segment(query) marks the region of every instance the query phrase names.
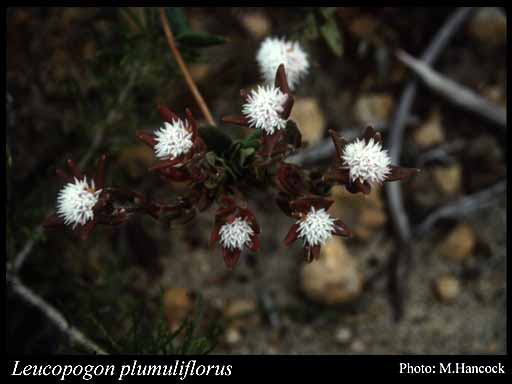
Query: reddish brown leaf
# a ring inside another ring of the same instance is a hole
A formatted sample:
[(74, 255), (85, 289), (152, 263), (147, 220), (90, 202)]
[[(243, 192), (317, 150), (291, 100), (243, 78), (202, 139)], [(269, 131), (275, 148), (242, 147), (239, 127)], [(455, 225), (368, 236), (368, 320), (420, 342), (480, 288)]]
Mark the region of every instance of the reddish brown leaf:
[(293, 211), (299, 212), (305, 214), (310, 211), (310, 207), (314, 207), (316, 210), (323, 209), (328, 210), (333, 203), (335, 201), (333, 200), (321, 197), (306, 197), (304, 198), (298, 199), (290, 202), (290, 205)]
[(221, 118), (221, 121), (225, 123), (243, 126), (249, 126), (249, 123), (247, 119), (243, 116), (226, 116)]
[[(365, 130), (362, 137), (366, 144), (367, 143), (368, 143), (371, 138), (375, 138), (373, 139), (375, 140), (376, 131), (371, 126), (367, 126), (365, 129)], [(379, 135), (380, 137), (380, 134)]]
[(171, 123), (174, 121), (179, 120), (179, 117), (174, 113), (167, 108), (163, 106), (158, 106), (158, 110), (162, 119), (167, 122), (170, 123)]
[(286, 246), (288, 246), (296, 240), (298, 236), (298, 232), (297, 231), (299, 227), (299, 224), (295, 223), (291, 226), (291, 227), (284, 240), (283, 243)]
[(184, 156), (182, 155), (181, 155), (174, 159), (166, 160), (160, 162), (154, 166), (150, 167), (149, 170), (152, 171), (157, 171), (165, 168), (169, 168), (174, 166), (178, 164), (182, 161)]
[(156, 144), (156, 139), (152, 136), (146, 133), (142, 132), (137, 132), (136, 135), (137, 139), (141, 141), (153, 149)]
[(286, 74), (284, 64), (280, 64), (277, 70), (275, 80), (275, 86), (279, 88), (284, 94), (289, 94), (290, 92)]
[(414, 175), (420, 172), (420, 169), (416, 168), (408, 168), (396, 166), (391, 166), (391, 171), (389, 175), (387, 177), (385, 181), (389, 182), (394, 181), (402, 180), (409, 177)]
[(334, 223), (334, 234), (339, 236), (352, 237), (353, 235), (352, 231), (340, 220), (336, 219)]
[(194, 118), (190, 109), (186, 108), (185, 111), (189, 125), (191, 129), (192, 133), (192, 141), (195, 142), (198, 135), (198, 129), (197, 124)]
[(260, 243), (259, 239), (257, 235), (253, 235), (251, 239), (251, 242), (248, 247), (251, 251), (256, 252), (260, 249)]
[(222, 248), (222, 252), (224, 260), (226, 265), (229, 269), (233, 269), (237, 263), (239, 259), (241, 251), (239, 250), (230, 250), (226, 248)]
[(337, 155), (335, 158), (337, 165), (341, 166), (341, 157), (343, 153), (345, 145), (347, 144), (346, 140), (338, 136), (337, 132), (331, 129), (328, 131), (333, 141), (333, 143), (335, 147)]
[(288, 95), (288, 96), (283, 106), (283, 112), (281, 113), (281, 117), (286, 120), (287, 119), (288, 119), (291, 113), (291, 111), (293, 107), (294, 102), (294, 98), (292, 95)]
[(268, 134), (264, 134), (262, 135), (263, 147), (261, 153), (263, 156), (267, 156), (267, 157), (271, 155), (274, 148), (277, 143), (281, 138), (282, 136), (282, 132), (278, 131), (273, 134), (267, 135)]
[(209, 247), (214, 247), (215, 243), (218, 241), (219, 237), (219, 230), (221, 225), (219, 224), (215, 224), (210, 236), (209, 243)]

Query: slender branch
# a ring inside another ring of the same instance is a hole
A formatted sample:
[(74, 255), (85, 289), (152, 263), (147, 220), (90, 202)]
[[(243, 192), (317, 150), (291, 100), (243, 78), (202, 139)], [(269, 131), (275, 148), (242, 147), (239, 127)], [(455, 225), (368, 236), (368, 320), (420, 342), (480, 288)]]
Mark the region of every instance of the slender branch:
[[(417, 81), (413, 79), (408, 83), (403, 92), (391, 126), (389, 132), (389, 152), (392, 163), (398, 164), (400, 160), (405, 124), (417, 91)], [(449, 42), (455, 33), (469, 16), (472, 10), (471, 8), (462, 7), (457, 9), (448, 19), (435, 36), (433, 40), (421, 56), (421, 60), (430, 65), (434, 63), (439, 55)], [(401, 183), (387, 183), (386, 188), (391, 216), (394, 225), (399, 237), (403, 241), (408, 241), (411, 236), (409, 220), (406, 214), (403, 205)]]
[(12, 270), (15, 274), (20, 270), (27, 258), (27, 257), (31, 252), (34, 246), (39, 240), (41, 238), (42, 228), (40, 225), (35, 231), (32, 238), (28, 241), (27, 241), (22, 249), (15, 257), (12, 266)]
[(414, 72), (432, 90), (453, 103), (461, 107), (477, 114), (497, 124), (502, 128), (506, 128), (507, 120), (507, 114), (506, 109), (497, 106), (477, 94), (469, 89), (440, 74), (421, 61), (416, 59), (410, 55), (403, 51), (399, 50), (396, 54), (399, 60)]
[[(390, 299), (394, 312), (395, 321), (399, 321), (403, 314), (407, 277), (412, 264), (413, 253), (415, 248), (411, 246), (412, 234), (408, 217), (404, 209), (401, 183), (386, 183), (386, 188), (389, 209), (394, 228), (400, 241), (399, 248), (391, 257), (389, 265), (389, 279), (388, 284)], [(417, 79), (412, 79), (407, 84), (403, 91), (389, 131), (389, 152), (392, 163), (399, 164), (401, 155), (405, 126), (417, 91)], [(434, 37), (432, 41), (421, 56), (421, 60), (431, 66), (440, 54), (450, 41), (454, 34), (461, 26), (471, 13), (472, 8), (458, 8), (448, 19)]]
[(48, 303), (41, 297), (24, 285), (18, 277), (7, 273), (6, 278), (14, 293), (15, 293), (26, 302), (37, 308), (62, 332), (69, 337), (69, 339), (97, 354), (105, 355), (108, 354), (105, 350), (89, 339), (78, 329), (70, 324), (59, 311)]
[(465, 144), (465, 140), (461, 139), (457, 139), (457, 140), (439, 145), (439, 146), (420, 154), (416, 160), (416, 167), (421, 168), (426, 164), (435, 161), (439, 161), (448, 162), (452, 159), (450, 155), (454, 152), (460, 151), (464, 148)]
[(499, 196), (506, 192), (506, 180), (499, 182), (491, 187), (471, 195), (459, 199), (443, 206), (428, 215), (417, 228), (414, 232), (415, 237), (421, 236), (428, 232), (434, 225), (440, 219), (461, 217), (473, 212), (490, 206), (494, 204), (499, 200)]
[(211, 125), (216, 126), (216, 124), (211, 114), (207, 105), (199, 91), (182, 57), (180, 52), (175, 43), (174, 37), (166, 16), (164, 7), (160, 7), (160, 17), (167, 41), (171, 51), (175, 58), (188, 86), (194, 97), (206, 121)]

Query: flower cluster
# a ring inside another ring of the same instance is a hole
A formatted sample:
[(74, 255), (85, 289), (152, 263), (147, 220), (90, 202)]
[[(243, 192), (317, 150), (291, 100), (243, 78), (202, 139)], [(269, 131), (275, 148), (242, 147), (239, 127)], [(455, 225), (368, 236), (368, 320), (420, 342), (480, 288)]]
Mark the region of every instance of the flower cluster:
[(259, 65), (262, 76), (267, 83), (271, 84), (274, 79), (275, 74), (279, 65), (283, 64), (287, 71), (287, 79), (292, 92), (309, 71), (309, 65), (308, 56), (299, 43), (294, 41), (288, 41), (283, 38), (277, 38), (269, 37), (263, 41), (257, 53), (256, 58)]
[(233, 268), (238, 261), (242, 250), (247, 249), (255, 252), (259, 250), (260, 245), (258, 236), (260, 232), (260, 228), (253, 213), (245, 206), (238, 205), (233, 198), (224, 196), (219, 203), (219, 208), (216, 213), (214, 227), (210, 239), (210, 245), (212, 246), (218, 241), (221, 247), (224, 260), (228, 268)]
[(319, 257), (321, 248), (332, 236), (352, 237), (352, 233), (342, 221), (328, 213), (333, 201), (327, 197), (332, 186), (336, 184), (344, 185), (349, 192), (368, 194), (374, 185), (400, 180), (415, 174), (419, 170), (392, 165), (387, 151), (383, 148), (381, 135), (369, 126), (361, 136), (350, 142), (345, 140), (334, 131), (329, 131), (336, 150), (335, 162), (325, 171), (308, 169), (285, 162), (287, 156), (303, 147), (300, 131), (290, 117), (294, 101), (291, 90), (296, 88), (309, 69), (308, 56), (298, 43), (269, 37), (262, 44), (256, 56), (265, 83), (248, 92), (244, 90), (239, 91), (243, 101), (239, 116), (224, 116), (221, 122), (246, 127), (252, 132), (241, 140), (233, 140), (228, 136), (229, 126), (199, 126), (189, 109), (185, 109), (185, 116), (181, 117), (165, 107), (158, 106), (163, 125), (151, 132), (137, 132), (137, 138), (152, 149), (157, 163), (149, 169), (168, 181), (185, 183), (189, 190), (170, 203), (158, 202), (148, 199), (143, 194), (125, 188), (105, 187), (105, 156), (100, 157), (95, 177), (84, 176), (72, 160), (68, 160), (71, 177), (58, 170), (66, 182), (58, 194), (56, 213), (46, 220), (45, 227), (69, 226), (84, 239), (97, 224), (118, 225), (127, 220), (130, 215), (137, 213), (148, 214), (156, 220), (189, 222), (198, 214), (217, 204), (209, 245), (219, 244), (225, 264), (232, 270), (244, 251), (256, 252), (260, 250), (260, 227), (244, 196), (243, 189), (268, 187), (276, 189), (276, 205), (294, 221), (284, 239), (285, 247), (299, 240), (305, 252), (305, 258), (309, 263)]
[(381, 134), (377, 132), (371, 127), (367, 127), (362, 135), (351, 142), (349, 142), (338, 136), (336, 132), (332, 130), (329, 131), (336, 150), (336, 156), (334, 166), (324, 175), (324, 180), (337, 183), (345, 186), (348, 191), (354, 193), (361, 192), (367, 195), (371, 190), (371, 185), (380, 185), (386, 182), (397, 181), (407, 178), (420, 171), (416, 168), (407, 168), (391, 165), (391, 160), (386, 150), (382, 149), (382, 139)]

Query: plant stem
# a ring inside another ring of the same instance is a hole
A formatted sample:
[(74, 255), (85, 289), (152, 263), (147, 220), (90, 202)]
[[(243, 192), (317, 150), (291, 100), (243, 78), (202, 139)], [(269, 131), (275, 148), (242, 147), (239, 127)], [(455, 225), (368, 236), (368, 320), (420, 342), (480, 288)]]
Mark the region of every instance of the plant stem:
[(182, 57), (180, 52), (175, 43), (174, 37), (166, 16), (164, 7), (160, 7), (160, 17), (169, 47), (177, 62), (185, 78), (185, 80), (197, 103), (206, 121), (211, 125), (216, 126), (215, 122), (210, 112), (208, 107), (191, 76), (189, 71)]

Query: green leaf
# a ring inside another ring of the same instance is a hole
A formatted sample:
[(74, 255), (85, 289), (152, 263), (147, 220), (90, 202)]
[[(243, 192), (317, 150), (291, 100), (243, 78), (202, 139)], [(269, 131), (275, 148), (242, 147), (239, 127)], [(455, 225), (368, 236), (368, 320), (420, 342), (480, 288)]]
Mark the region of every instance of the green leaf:
[(318, 30), (317, 23), (314, 13), (310, 12), (306, 18), (304, 31), (303, 34), (304, 39), (309, 40), (314, 40), (318, 38), (319, 34)]
[(176, 41), (186, 46), (195, 48), (199, 48), (216, 45), (223, 44), (227, 41), (223, 37), (209, 34), (204, 32), (196, 32), (188, 31), (178, 35), (176, 38)]
[(341, 57), (343, 54), (343, 47), (342, 36), (340, 31), (333, 17), (329, 17), (325, 23), (320, 27), (320, 31), (324, 39), (331, 50), (336, 56)]
[(255, 148), (249, 147), (250, 148), (241, 149), (240, 152), (240, 161), (239, 163), (242, 168), (245, 164), (246, 160), (256, 152)]
[(175, 35), (177, 36), (187, 32), (191, 31), (191, 28), (184, 11), (182, 7), (167, 7), (166, 10), (167, 16), (172, 29)]
[(253, 148), (257, 149), (259, 147), (260, 143), (261, 130), (255, 130), (250, 134), (245, 138), (245, 139), (241, 141), (241, 147), (244, 148)]
[(324, 16), (325, 19), (329, 19), (333, 17), (335, 12), (337, 8), (335, 7), (324, 7), (320, 9), (320, 13)]

